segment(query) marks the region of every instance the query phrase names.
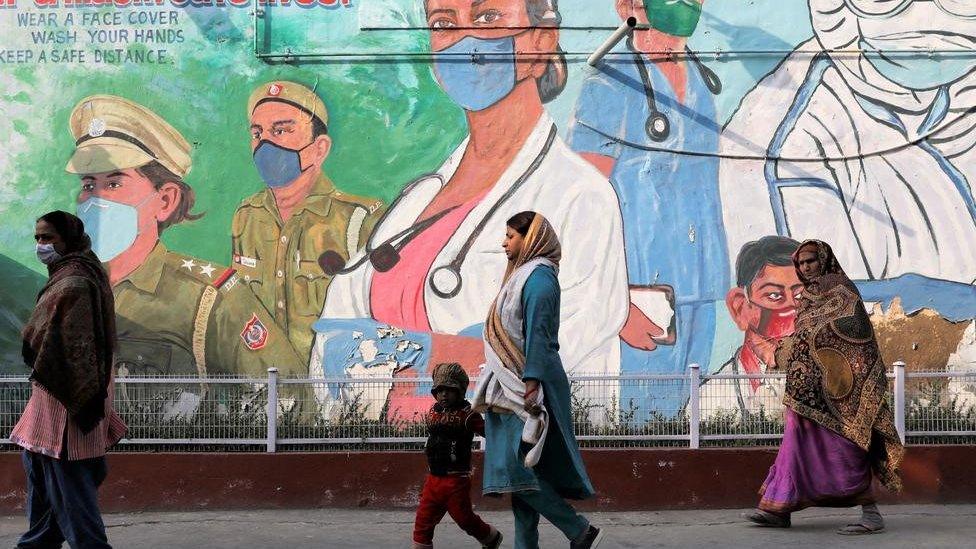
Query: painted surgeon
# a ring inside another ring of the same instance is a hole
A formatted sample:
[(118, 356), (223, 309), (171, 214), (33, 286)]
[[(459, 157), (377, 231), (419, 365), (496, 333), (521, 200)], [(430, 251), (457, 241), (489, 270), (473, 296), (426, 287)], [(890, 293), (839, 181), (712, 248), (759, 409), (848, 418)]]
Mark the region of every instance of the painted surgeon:
[[(701, 0), (616, 0), (615, 5), (621, 20), (632, 16), (649, 29), (636, 31), (621, 47), (586, 76), (574, 114), (570, 146), (608, 176), (619, 198), (623, 218), (630, 299), (629, 317), (621, 333), (621, 354), (624, 373), (684, 374), (688, 365), (696, 362), (707, 371), (715, 328), (715, 306), (723, 297), (729, 281), (726, 239), (722, 224), (718, 179), (719, 160), (716, 154), (719, 138), (714, 97), (721, 92), (721, 81), (686, 44), (698, 26), (703, 7)], [(688, 388), (676, 383), (666, 388), (633, 383), (622, 387), (623, 402), (653, 400), (655, 408), (675, 410), (686, 397)]]
[(818, 238), (832, 242), (841, 263), (848, 266), (866, 301), (886, 301), (900, 295), (907, 312), (929, 306), (951, 319), (969, 318), (976, 307), (976, 208), (973, 189), (976, 175), (976, 118), (970, 112), (976, 105), (976, 2), (969, 0), (809, 0), (815, 34), (749, 93), (723, 132), (721, 177), (722, 197), (730, 246), (736, 249), (749, 240), (772, 231), (797, 239)]

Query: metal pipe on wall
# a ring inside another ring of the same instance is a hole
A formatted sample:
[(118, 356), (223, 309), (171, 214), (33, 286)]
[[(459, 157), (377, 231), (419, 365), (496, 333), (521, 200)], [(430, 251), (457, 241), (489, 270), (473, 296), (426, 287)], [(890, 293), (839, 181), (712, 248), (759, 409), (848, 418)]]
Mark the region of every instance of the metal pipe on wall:
[(630, 36), (637, 24), (636, 17), (629, 17), (616, 29), (598, 49), (589, 56), (587, 63), (591, 66), (596, 66), (597, 63), (626, 36)]

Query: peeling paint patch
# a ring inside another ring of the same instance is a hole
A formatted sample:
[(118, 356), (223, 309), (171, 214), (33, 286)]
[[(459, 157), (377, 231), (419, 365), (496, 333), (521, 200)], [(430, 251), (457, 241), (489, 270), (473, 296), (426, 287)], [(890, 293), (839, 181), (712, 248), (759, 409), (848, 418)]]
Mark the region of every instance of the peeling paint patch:
[(876, 306), (871, 316), (882, 357), (890, 367), (891, 363), (900, 360), (905, 362), (909, 371), (926, 370), (941, 370), (945, 368), (951, 355), (957, 351), (967, 328), (972, 324), (971, 320), (956, 322), (945, 319), (936, 311), (929, 309), (923, 309), (913, 314), (906, 314), (898, 298), (883, 312), (881, 306)]

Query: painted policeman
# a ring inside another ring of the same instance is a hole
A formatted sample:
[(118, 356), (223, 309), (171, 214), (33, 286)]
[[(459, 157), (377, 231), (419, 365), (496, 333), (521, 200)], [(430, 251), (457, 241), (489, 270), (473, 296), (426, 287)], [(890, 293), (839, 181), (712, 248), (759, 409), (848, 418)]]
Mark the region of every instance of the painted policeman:
[[(700, 19), (703, 0), (615, 0), (617, 12), (623, 20), (634, 16), (644, 28), (635, 32), (617, 52), (602, 62), (585, 80), (575, 111), (569, 140), (570, 146), (609, 178), (619, 198), (622, 215), (631, 303), (627, 321), (620, 333), (622, 373), (682, 374), (692, 362), (707, 370), (715, 329), (716, 303), (722, 299), (729, 282), (727, 252), (719, 192), (717, 151), (719, 136), (714, 97), (722, 90), (718, 76), (701, 62), (687, 44)], [(688, 390), (677, 382), (666, 390), (635, 385), (623, 388), (622, 401), (653, 399), (652, 408), (676, 410)]]
[(318, 266), (319, 255), (328, 250), (336, 250), (345, 260), (354, 255), (363, 244), (382, 213), (381, 201), (357, 197), (337, 190), (321, 167), (333, 145), (327, 129), (328, 115), (324, 102), (311, 90), (294, 82), (276, 81), (259, 86), (251, 95), (247, 106), (251, 135), (251, 147), (256, 168), (267, 187), (243, 201), (233, 218), (232, 239), (233, 262), (251, 289), (285, 329), (296, 350), (304, 357), (308, 357), (314, 336), (311, 325), (319, 318), (331, 278)]
[(200, 217), (191, 213), (195, 191), (183, 180), (191, 168), (190, 145), (172, 126), (147, 108), (118, 96), (96, 95), (81, 100), (70, 115), (70, 129), (77, 146), (65, 169), (80, 176), (77, 212), (93, 242), (93, 250), (106, 265), (115, 297), (119, 345), (115, 364), (130, 374), (228, 374), (266, 375), (267, 368), (275, 366), (285, 375), (307, 375), (307, 367), (278, 325), (231, 268), (169, 251), (159, 238), (167, 227)]

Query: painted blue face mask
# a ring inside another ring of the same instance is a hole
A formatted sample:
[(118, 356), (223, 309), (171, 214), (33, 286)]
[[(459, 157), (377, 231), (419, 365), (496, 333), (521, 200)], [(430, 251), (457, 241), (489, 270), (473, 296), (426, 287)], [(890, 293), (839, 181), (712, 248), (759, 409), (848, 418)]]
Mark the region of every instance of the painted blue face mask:
[(434, 70), (440, 85), (445, 92), (456, 104), (469, 111), (480, 111), (493, 106), (513, 91), (516, 85), (515, 36), (492, 39), (484, 39), (468, 36), (453, 45), (438, 52), (434, 62)]
[(862, 39), (860, 44), (871, 64), (883, 75), (890, 80), (910, 90), (927, 90), (937, 88), (952, 83), (975, 70), (972, 56), (961, 53), (920, 53), (909, 55), (884, 56), (868, 39)]
[(271, 188), (277, 188), (285, 186), (295, 180), (305, 171), (301, 166), (301, 160), (300, 153), (312, 145), (314, 141), (300, 149), (289, 149), (263, 139), (253, 153), (255, 165), (263, 181)]
[(93, 196), (78, 206), (77, 215), (82, 221), (92, 241), (92, 250), (102, 262), (107, 262), (113, 259), (129, 248), (135, 241), (138, 234), (138, 209), (157, 193), (154, 193), (135, 206), (112, 201)]

